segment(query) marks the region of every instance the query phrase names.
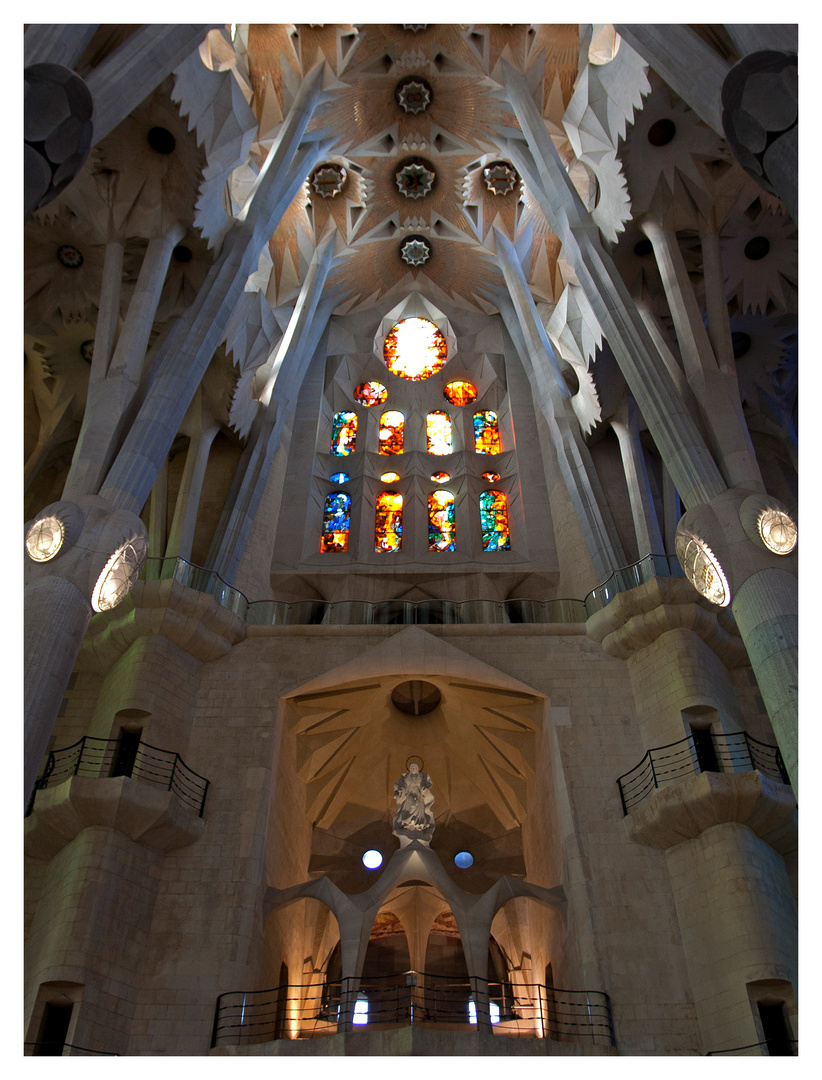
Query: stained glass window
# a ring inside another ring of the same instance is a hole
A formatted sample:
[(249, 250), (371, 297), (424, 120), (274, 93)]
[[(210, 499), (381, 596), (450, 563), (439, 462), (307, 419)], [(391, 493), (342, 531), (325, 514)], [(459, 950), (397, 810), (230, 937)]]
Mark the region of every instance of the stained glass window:
[(451, 478), (450, 474), (443, 472), (438, 472), (431, 475), (430, 479), (436, 483), (444, 483), (449, 482)]
[(447, 344), (441, 332), (433, 322), (422, 318), (410, 318), (401, 321), (394, 326), (386, 337), (384, 347), (384, 362), (391, 372), (402, 378), (417, 381), (425, 379), (439, 371), (447, 360)]
[(379, 434), (379, 453), (386, 455), (403, 454), (404, 420), (404, 416), (401, 412), (390, 411), (383, 414), (381, 418)]
[(380, 479), (384, 483), (396, 483), (400, 478), (399, 474), (395, 472), (388, 472), (381, 474)]
[(375, 381), (369, 381), (357, 386), (354, 392), (355, 400), (367, 407), (381, 404), (385, 402), (388, 396), (388, 389), (382, 384)]
[(343, 552), (347, 551), (350, 526), (350, 512), (351, 500), (348, 494), (341, 492), (333, 492), (327, 496), (325, 500), (320, 549), (322, 553), (329, 552)]
[(429, 531), (429, 551), (455, 551), (455, 501), (452, 493), (444, 490), (439, 490), (432, 493), (428, 499)]
[(501, 450), (497, 414), (491, 410), (474, 413), (473, 421), (476, 452), (484, 454), (499, 454)]
[(481, 492), (479, 497), (480, 521), (484, 551), (510, 550), (510, 537), (508, 521), (507, 502), (505, 494), (495, 490)]
[(426, 422), (427, 452), (436, 455), (443, 455), (450, 454), (452, 450), (452, 427), (450, 418), (445, 411), (435, 411), (427, 415)]
[(494, 483), (498, 482), (500, 479), (500, 474), (493, 472), (485, 472), (481, 475), (487, 482)]
[(335, 484), (343, 484), (348, 482), (350, 478), (348, 473), (344, 472), (335, 472), (330, 478), (331, 482)]
[(449, 383), (445, 388), (443, 392), (445, 397), (448, 402), (456, 406), (463, 406), (471, 403), (477, 398), (477, 390), (475, 386), (469, 382), (460, 380)]
[(357, 417), (355, 413), (350, 411), (334, 413), (332, 429), (331, 447), (330, 451), (332, 455), (341, 456), (347, 456), (354, 453), (355, 449), (357, 425)]
[(375, 534), (375, 552), (399, 551), (401, 547), (402, 525), (402, 512), (403, 500), (402, 495), (395, 492), (384, 491), (377, 496), (376, 503)]

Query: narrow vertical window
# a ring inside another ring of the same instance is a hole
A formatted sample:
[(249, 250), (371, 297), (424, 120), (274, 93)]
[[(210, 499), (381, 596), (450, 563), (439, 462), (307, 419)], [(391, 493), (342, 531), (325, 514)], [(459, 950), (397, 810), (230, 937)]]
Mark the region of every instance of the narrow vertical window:
[(484, 551), (510, 550), (510, 539), (506, 496), (503, 492), (491, 490), (480, 493), (479, 499), (481, 531)]
[(429, 536), (429, 551), (455, 551), (455, 499), (451, 492), (444, 490), (437, 490), (428, 497)]
[(403, 498), (399, 493), (386, 491), (378, 494), (376, 502), (375, 537), (375, 552), (399, 551), (401, 547)]
[(501, 452), (498, 419), (495, 412), (489, 410), (475, 413), (473, 418), (475, 445), (475, 452), (485, 454), (497, 454)]
[(329, 552), (347, 552), (350, 529), (350, 512), (351, 500), (349, 495), (343, 492), (333, 492), (327, 496), (325, 500), (320, 549), (322, 553)]
[(383, 414), (380, 421), (379, 440), (379, 453), (386, 455), (403, 454), (404, 427), (404, 416), (401, 412), (389, 411)]
[(355, 413), (350, 411), (334, 413), (332, 428), (331, 446), (330, 453), (336, 456), (347, 456), (354, 453), (355, 449), (357, 425), (357, 417)]
[(426, 422), (427, 453), (437, 455), (445, 455), (452, 453), (452, 425), (449, 415), (443, 411), (435, 411), (427, 415)]

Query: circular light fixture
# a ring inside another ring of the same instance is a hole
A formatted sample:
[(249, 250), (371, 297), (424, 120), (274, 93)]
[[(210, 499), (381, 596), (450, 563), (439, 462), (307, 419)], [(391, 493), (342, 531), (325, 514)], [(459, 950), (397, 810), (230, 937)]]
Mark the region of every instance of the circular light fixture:
[(61, 548), (64, 540), (65, 532), (63, 522), (55, 516), (46, 516), (34, 522), (27, 533), (25, 544), (28, 555), (34, 562), (45, 562), (55, 557)]
[(399, 474), (395, 472), (387, 472), (380, 475), (381, 482), (391, 484), (396, 483), (400, 478)]
[(778, 555), (786, 555), (791, 553), (797, 544), (797, 528), (790, 516), (783, 511), (773, 508), (766, 508), (760, 515), (757, 522), (758, 532), (763, 542), (769, 550)]
[(723, 570), (714, 554), (704, 541), (693, 535), (682, 532), (676, 536), (676, 553), (686, 576), (701, 595), (717, 606), (725, 607), (731, 602), (730, 587)]
[(466, 851), (461, 851), (455, 856), (454, 861), (457, 867), (463, 869), (468, 868), (473, 865), (474, 860), (472, 855)]
[(433, 93), (430, 84), (424, 79), (414, 76), (410, 76), (399, 83), (396, 88), (395, 95), (397, 102), (406, 113), (415, 114), (424, 112), (432, 101)]
[(335, 484), (342, 484), (346, 483), (350, 480), (350, 476), (345, 472), (337, 472), (330, 476), (330, 481)]
[(379, 868), (382, 865), (383, 859), (382, 853), (375, 849), (369, 849), (363, 854), (362, 859), (363, 864), (367, 869), (371, 870)]
[(487, 187), (494, 195), (504, 195), (510, 193), (514, 188), (518, 179), (517, 171), (508, 163), (503, 161), (495, 161), (483, 169), (483, 177)]
[(415, 266), (423, 265), (430, 257), (432, 252), (431, 245), (424, 237), (415, 235), (407, 238), (400, 244), (400, 253), (402, 258), (408, 265)]
[(316, 168), (311, 176), (311, 185), (316, 193), (325, 198), (332, 198), (339, 194), (343, 188), (347, 175), (346, 171), (341, 165), (334, 163), (327, 163)]
[(432, 191), (435, 178), (435, 173), (433, 169), (428, 163), (419, 160), (409, 162), (401, 167), (395, 174), (395, 178), (398, 190), (407, 198), (416, 199), (422, 198)]
[(113, 609), (124, 599), (137, 580), (148, 550), (148, 539), (143, 536), (135, 536), (121, 546), (109, 559), (99, 576), (91, 597), (91, 605), (95, 611), (100, 612)]
[(65, 244), (58, 247), (57, 252), (58, 261), (66, 268), (71, 269), (75, 269), (81, 267), (84, 261), (83, 254), (75, 245)]

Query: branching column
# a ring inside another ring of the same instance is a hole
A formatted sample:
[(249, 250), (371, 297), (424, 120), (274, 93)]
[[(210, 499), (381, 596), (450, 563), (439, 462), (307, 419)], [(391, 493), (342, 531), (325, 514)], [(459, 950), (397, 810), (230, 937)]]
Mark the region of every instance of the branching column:
[(259, 255), (310, 171), (334, 142), (322, 132), (303, 137), (316, 107), (324, 97), (322, 85), (324, 64), (318, 64), (302, 83), (248, 204), (226, 238), (222, 251), (188, 312), (161, 346), (152, 366), (152, 379), (139, 412), (120, 449), (98, 497), (88, 495), (56, 505), (56, 511), (74, 514), (79, 523), (77, 535), (67, 539), (57, 561), (45, 564), (26, 563), (34, 610), (25, 616), (37, 619), (36, 646), (27, 653), (26, 684), (26, 725), (27, 737), (26, 794), (28, 798), (90, 615), (90, 595), (97, 576), (120, 545), (135, 536), (145, 536), (145, 528), (138, 517), (150, 493), (190, 403), (223, 336), (232, 311), (258, 261)]
[(618, 567), (624, 565), (626, 560), (609, 513), (606, 499), (587, 447), (581, 437), (578, 422), (570, 407), (570, 395), (561, 374), (554, 354), (513, 246), (499, 231), (495, 229), (495, 241), (498, 260), (504, 274), (513, 310), (504, 303), (500, 303), (500, 311), (513, 339), (522, 341), (524, 364), (532, 379), (535, 399), (548, 423), (561, 472), (599, 580), (603, 581)]

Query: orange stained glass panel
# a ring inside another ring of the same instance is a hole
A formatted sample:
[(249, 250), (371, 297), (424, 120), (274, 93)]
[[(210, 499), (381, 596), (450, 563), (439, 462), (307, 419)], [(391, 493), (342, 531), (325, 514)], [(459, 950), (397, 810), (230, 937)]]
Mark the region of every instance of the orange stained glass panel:
[(380, 421), (379, 438), (379, 453), (386, 455), (403, 454), (404, 428), (404, 416), (401, 412), (390, 411), (383, 414)]
[(381, 383), (374, 381), (369, 381), (357, 386), (354, 392), (355, 399), (360, 403), (368, 407), (376, 405), (382, 404), (386, 401), (388, 394), (387, 388)]
[(477, 390), (475, 386), (468, 381), (458, 380), (450, 383), (445, 387), (443, 392), (445, 397), (448, 402), (456, 406), (463, 406), (471, 403), (477, 398)]
[(409, 318), (399, 322), (390, 331), (385, 340), (383, 356), (385, 364), (392, 373), (402, 378), (414, 381), (424, 380), (439, 371), (447, 360), (447, 344), (442, 334), (435, 324), (429, 320), (421, 318)]
[(375, 552), (382, 552), (398, 551), (401, 547), (402, 529), (402, 516), (403, 498), (399, 493), (386, 491), (379, 494), (376, 500), (375, 531)]
[(429, 551), (455, 551), (455, 501), (452, 493), (444, 490), (439, 490), (432, 493), (428, 499), (429, 521)]

